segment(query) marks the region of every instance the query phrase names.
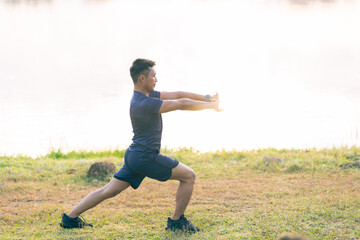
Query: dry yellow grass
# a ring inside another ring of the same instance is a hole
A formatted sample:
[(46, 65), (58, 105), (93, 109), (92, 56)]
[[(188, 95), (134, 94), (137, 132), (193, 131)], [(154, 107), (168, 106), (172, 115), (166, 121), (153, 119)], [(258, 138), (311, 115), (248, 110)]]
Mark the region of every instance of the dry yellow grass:
[[(78, 166), (89, 166), (93, 161), (89, 160), (88, 164), (72, 165), (68, 161), (74, 160), (44, 160), (49, 162), (54, 161), (54, 165), (68, 164), (67, 168), (78, 169), (72, 174), (66, 174), (66, 168), (41, 177), (33, 178), (25, 174), (3, 174), (0, 183), (0, 239), (173, 239), (275, 239), (285, 232), (302, 233), (312, 239), (360, 239), (360, 178), (359, 171), (355, 169), (345, 170), (309, 171), (290, 173), (274, 171), (272, 172), (235, 168), (230, 155), (230, 161), (221, 160), (222, 164), (229, 164), (227, 168), (217, 176), (209, 176), (207, 170), (214, 172), (213, 165), (194, 164), (193, 168), (197, 169), (198, 175), (192, 200), (186, 213), (191, 220), (203, 230), (199, 233), (190, 235), (165, 231), (166, 218), (171, 215), (174, 207), (177, 182), (171, 181), (164, 183), (146, 179), (138, 190), (128, 189), (115, 198), (109, 199), (83, 215), (88, 221), (94, 224), (94, 228), (70, 230), (62, 229), (58, 225), (61, 213), (70, 211), (85, 195), (107, 183), (94, 181), (84, 178), (87, 169)], [(36, 165), (32, 171), (44, 174)], [(114, 158), (112, 162), (117, 163), (120, 159)], [(201, 155), (197, 154), (196, 158), (200, 159)]]

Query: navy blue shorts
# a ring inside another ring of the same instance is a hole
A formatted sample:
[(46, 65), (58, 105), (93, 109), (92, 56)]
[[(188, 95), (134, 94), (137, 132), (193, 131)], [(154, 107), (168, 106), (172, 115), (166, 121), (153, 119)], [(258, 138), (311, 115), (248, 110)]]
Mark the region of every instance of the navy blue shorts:
[(124, 181), (129, 182), (134, 189), (138, 188), (145, 177), (147, 177), (161, 181), (166, 181), (170, 178), (172, 173), (172, 169), (176, 167), (179, 163), (178, 161), (169, 157), (165, 156), (161, 154), (157, 151), (151, 152), (145, 152), (131, 151), (127, 150), (125, 154), (125, 162), (122, 168), (118, 172), (114, 174), (114, 178)]

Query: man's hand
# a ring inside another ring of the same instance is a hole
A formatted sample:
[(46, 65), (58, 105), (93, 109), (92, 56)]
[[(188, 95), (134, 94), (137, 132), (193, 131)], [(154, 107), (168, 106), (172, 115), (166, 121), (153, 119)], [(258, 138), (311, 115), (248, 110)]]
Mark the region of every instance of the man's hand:
[(210, 102), (216, 102), (219, 97), (217, 92), (216, 94), (211, 96), (210, 98)]
[(214, 109), (215, 111), (220, 112), (224, 110), (220, 108), (219, 105), (220, 101), (218, 93), (214, 94), (216, 95), (211, 96), (211, 102), (215, 102)]

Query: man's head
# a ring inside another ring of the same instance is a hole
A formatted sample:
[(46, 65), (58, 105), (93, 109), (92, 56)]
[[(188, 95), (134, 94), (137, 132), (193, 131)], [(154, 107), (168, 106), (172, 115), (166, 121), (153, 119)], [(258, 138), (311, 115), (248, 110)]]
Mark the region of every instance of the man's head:
[(153, 66), (155, 66), (155, 62), (151, 60), (146, 59), (138, 58), (133, 63), (130, 69), (130, 74), (134, 83), (135, 84), (136, 84), (141, 76), (143, 76), (146, 78), (147, 78), (149, 73)]

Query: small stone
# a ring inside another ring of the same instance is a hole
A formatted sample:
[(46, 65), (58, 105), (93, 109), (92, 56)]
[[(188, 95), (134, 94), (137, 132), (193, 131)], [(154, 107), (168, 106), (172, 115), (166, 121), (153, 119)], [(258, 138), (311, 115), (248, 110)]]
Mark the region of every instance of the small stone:
[(339, 165), (340, 167), (344, 169), (353, 168), (360, 168), (360, 160), (357, 160), (357, 161), (345, 163)]
[(75, 174), (77, 170), (75, 169), (69, 169), (65, 171), (67, 172), (65, 173), (70, 174)]
[(90, 168), (87, 173), (87, 176), (90, 177), (97, 177), (104, 178), (108, 176), (110, 174), (114, 174), (116, 169), (115, 165), (113, 163), (109, 162), (97, 162), (93, 164), (92, 164)]
[(281, 164), (283, 161), (282, 159), (270, 156), (264, 156), (264, 163), (268, 165), (275, 164), (273, 163), (277, 164)]

